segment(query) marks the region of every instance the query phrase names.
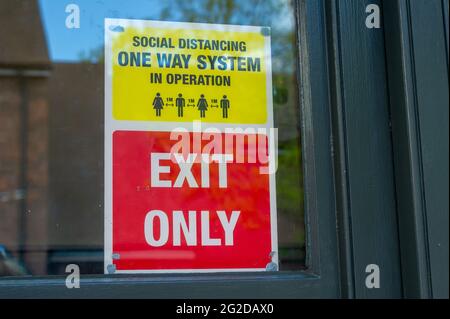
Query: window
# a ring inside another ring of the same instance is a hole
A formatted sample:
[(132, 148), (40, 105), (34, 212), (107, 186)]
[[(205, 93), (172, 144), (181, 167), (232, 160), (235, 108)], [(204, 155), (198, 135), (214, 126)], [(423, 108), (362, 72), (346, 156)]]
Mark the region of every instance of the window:
[(276, 192), (279, 262), (279, 270), (299, 270), (305, 267), (305, 243), (304, 200), (300, 124), (297, 34), (293, 3), (287, 0), (219, 1), (165, 1), (141, 0), (130, 3), (118, 0), (102, 1), (79, 0), (68, 3), (48, 0), (32, 1), (10, 1), (0, 3), (0, 113), (0, 276), (47, 275), (65, 274), (66, 264), (78, 264), (82, 274), (103, 274), (105, 216), (104, 190), (109, 185), (104, 185), (104, 114), (105, 110), (104, 95), (104, 18), (114, 18), (252, 26), (267, 26), (271, 28), (271, 47), (274, 125), (278, 130), (278, 168), (276, 174)]

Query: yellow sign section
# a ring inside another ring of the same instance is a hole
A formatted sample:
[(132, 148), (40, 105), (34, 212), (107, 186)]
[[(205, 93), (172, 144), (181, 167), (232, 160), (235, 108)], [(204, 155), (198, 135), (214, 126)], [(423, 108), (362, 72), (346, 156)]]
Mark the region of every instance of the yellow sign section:
[(110, 70), (112, 115), (115, 120), (138, 121), (185, 122), (196, 120), (214, 123), (247, 124), (263, 124), (268, 122), (268, 112), (271, 108), (268, 92), (271, 88), (270, 49), (269, 29), (264, 27), (240, 26), (131, 20), (107, 20), (105, 54)]

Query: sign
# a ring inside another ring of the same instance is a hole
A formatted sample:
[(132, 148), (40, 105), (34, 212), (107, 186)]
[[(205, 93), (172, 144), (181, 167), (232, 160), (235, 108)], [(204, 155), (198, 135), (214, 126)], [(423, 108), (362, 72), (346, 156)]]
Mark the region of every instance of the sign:
[(274, 174), (269, 174), (271, 138), (268, 131), (273, 125), (271, 82), (270, 29), (263, 27), (184, 23), (116, 19), (105, 19), (105, 272), (191, 272), (276, 270), (278, 266), (276, 222), (275, 179)]
[[(200, 119), (204, 122), (229, 123), (267, 123), (267, 70), (270, 66), (270, 51), (266, 54), (269, 43), (264, 33), (266, 29), (258, 27), (229, 27), (221, 25), (189, 24), (152, 22), (133, 22), (116, 35), (111, 45), (112, 73), (112, 113), (115, 120), (184, 122)], [(149, 110), (149, 103), (154, 107)]]

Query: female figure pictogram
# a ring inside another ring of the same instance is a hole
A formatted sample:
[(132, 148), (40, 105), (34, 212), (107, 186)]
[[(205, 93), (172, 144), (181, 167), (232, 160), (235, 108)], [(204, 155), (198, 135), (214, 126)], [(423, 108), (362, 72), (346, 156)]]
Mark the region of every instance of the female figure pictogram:
[(163, 102), (162, 98), (160, 97), (160, 93), (157, 93), (156, 96), (153, 101), (153, 107), (156, 111), (156, 116), (159, 117), (161, 116), (161, 111), (163, 108), (164, 103)]
[(198, 99), (197, 107), (199, 111), (200, 109), (200, 117), (203, 118), (205, 117), (205, 113), (208, 107), (208, 105), (206, 99), (205, 99), (203, 94), (201, 94), (201, 96), (199, 100)]

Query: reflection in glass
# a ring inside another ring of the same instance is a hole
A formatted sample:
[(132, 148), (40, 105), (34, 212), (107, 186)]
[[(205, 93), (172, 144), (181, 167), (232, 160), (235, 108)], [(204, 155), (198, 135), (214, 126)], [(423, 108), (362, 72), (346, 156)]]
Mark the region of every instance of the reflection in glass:
[(298, 94), (296, 34), (293, 3), (287, 0), (214, 1), (210, 0), (193, 1), (173, 0), (165, 1), (143, 0), (126, 1), (120, 0), (73, 0), (80, 7), (80, 28), (66, 28), (66, 2), (47, 0), (34, 1), (18, 0), (0, 1), (0, 156), (0, 276), (64, 274), (66, 264), (75, 263), (79, 265), (82, 273), (103, 273), (103, 121), (104, 90), (103, 67), (103, 21), (105, 17), (267, 26), (271, 27), (274, 111), (275, 125), (278, 129), (279, 144), (277, 184), (278, 230), (281, 270), (299, 269), (304, 266), (305, 244)]

